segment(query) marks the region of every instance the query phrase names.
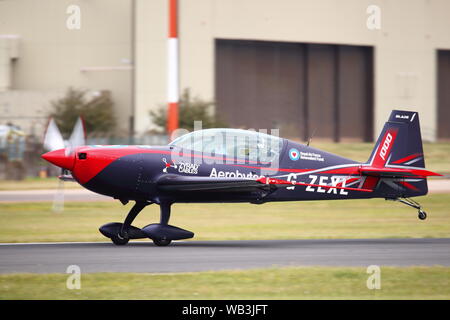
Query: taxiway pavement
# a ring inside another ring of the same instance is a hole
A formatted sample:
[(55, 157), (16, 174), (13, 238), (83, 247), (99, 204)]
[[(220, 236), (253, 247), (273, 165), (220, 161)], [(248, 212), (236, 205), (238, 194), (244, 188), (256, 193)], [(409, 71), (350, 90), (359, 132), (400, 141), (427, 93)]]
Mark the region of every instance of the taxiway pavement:
[(258, 268), (263, 267), (294, 266), (362, 266), (366, 267), (370, 265), (387, 266), (439, 265), (450, 266), (450, 238), (436, 239), (338, 239), (304, 240), (263, 240), (241, 241), (185, 241), (175, 242), (167, 247), (157, 247), (150, 241), (131, 242), (125, 246), (116, 246), (109, 242), (71, 243), (0, 244), (0, 273), (65, 273), (69, 265), (78, 265), (82, 272), (140, 272), (159, 273)]

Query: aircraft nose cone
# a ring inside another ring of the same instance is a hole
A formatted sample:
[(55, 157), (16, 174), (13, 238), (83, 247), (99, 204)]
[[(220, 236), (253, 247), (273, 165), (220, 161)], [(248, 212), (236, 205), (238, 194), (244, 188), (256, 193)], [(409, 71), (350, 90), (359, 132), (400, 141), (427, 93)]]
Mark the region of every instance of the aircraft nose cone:
[(68, 170), (72, 170), (74, 166), (75, 162), (75, 158), (74, 153), (67, 155), (65, 149), (58, 149), (60, 150), (51, 151), (42, 155), (41, 157), (47, 161), (57, 166)]

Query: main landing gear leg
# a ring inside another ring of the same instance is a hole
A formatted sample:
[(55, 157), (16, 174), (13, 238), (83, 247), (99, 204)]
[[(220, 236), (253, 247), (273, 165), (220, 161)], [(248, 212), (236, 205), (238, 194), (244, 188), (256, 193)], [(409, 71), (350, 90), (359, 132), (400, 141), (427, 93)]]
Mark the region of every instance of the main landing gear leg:
[(423, 211), (421, 205), (417, 202), (411, 199), (407, 198), (397, 198), (392, 200), (398, 201), (402, 203), (412, 207), (416, 209), (418, 209), (418, 218), (421, 220), (425, 220), (427, 217), (427, 215), (425, 211)]
[(146, 206), (150, 204), (151, 203), (146, 202), (136, 201), (135, 205), (133, 206), (128, 214), (125, 219), (119, 232), (116, 236), (111, 237), (112, 242), (117, 245), (124, 245), (128, 243), (129, 239), (130, 239), (128, 234), (129, 228), (136, 217)]
[(126, 245), (130, 239), (136, 239), (149, 238), (158, 246), (167, 246), (174, 240), (179, 240), (192, 238), (195, 234), (193, 232), (174, 226), (169, 225), (172, 201), (168, 200), (159, 201), (160, 209), (160, 222), (150, 224), (140, 229), (131, 225), (138, 214), (148, 205), (154, 203), (149, 201), (137, 201), (128, 214), (123, 223), (114, 222), (106, 224), (100, 227), (99, 230), (104, 236), (111, 239), (114, 244), (119, 245)]
[[(168, 224), (170, 218), (171, 208), (172, 202), (171, 202), (164, 201), (160, 203), (160, 224), (163, 225), (168, 225)], [(157, 239), (153, 239), (154, 244), (158, 246), (166, 246), (170, 244), (172, 240), (164, 237), (165, 238)]]
[(160, 209), (160, 223), (153, 223), (146, 226), (141, 229), (144, 234), (153, 241), (156, 246), (167, 246), (174, 240), (179, 240), (192, 238), (195, 234), (193, 232), (174, 226), (168, 224), (169, 222), (171, 210), (171, 205), (174, 203), (170, 200), (165, 199), (159, 201)]

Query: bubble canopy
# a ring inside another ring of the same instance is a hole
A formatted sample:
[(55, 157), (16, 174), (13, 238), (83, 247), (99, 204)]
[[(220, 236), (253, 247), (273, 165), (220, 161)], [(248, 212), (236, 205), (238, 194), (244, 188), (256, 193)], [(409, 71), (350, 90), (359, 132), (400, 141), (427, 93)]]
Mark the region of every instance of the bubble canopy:
[(279, 156), (283, 143), (283, 139), (275, 136), (250, 130), (214, 128), (216, 129), (207, 129), (195, 131), (184, 135), (172, 141), (169, 145), (178, 149), (189, 150), (215, 156), (222, 155), (228, 158), (241, 159), (260, 162), (271, 162)]

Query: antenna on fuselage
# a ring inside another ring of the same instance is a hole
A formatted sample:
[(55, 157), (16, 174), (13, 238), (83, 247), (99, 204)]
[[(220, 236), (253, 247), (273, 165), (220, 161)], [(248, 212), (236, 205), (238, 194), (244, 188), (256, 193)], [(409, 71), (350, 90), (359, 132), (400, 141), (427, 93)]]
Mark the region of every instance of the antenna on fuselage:
[(307, 144), (305, 145), (309, 146), (312, 140), (312, 139), (314, 136), (316, 132), (316, 127), (313, 131), (312, 135), (311, 135), (307, 141)]

